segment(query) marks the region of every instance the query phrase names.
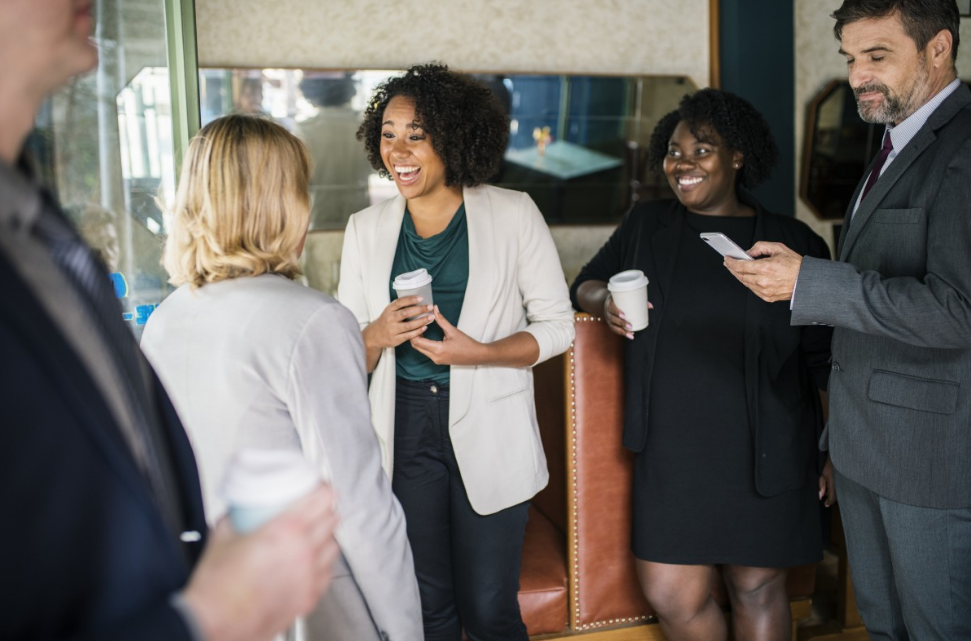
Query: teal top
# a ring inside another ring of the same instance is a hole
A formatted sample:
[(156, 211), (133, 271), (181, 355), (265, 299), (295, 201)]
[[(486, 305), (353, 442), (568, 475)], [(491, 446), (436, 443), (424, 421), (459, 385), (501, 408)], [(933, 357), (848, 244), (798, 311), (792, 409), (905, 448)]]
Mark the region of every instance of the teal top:
[[(438, 306), (442, 316), (453, 325), (457, 325), (465, 296), (469, 273), (469, 250), (467, 221), (463, 202), (444, 231), (428, 238), (422, 238), (417, 234), (410, 212), (406, 209), (393, 263), (389, 284), (391, 299), (396, 299), (397, 295), (391, 285), (395, 276), (424, 267), (432, 277), (433, 302)], [(395, 348), (396, 362), (396, 375), (407, 380), (418, 381), (431, 380), (441, 384), (448, 384), (450, 377), (449, 365), (437, 365), (412, 347), (409, 340)], [(445, 335), (437, 323), (433, 323), (427, 327), (423, 336), (431, 340), (442, 340)]]

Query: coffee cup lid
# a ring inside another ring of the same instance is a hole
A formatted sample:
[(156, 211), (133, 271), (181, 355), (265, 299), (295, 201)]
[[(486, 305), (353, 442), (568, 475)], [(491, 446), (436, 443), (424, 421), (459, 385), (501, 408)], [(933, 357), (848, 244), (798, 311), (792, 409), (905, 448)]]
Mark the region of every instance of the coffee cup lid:
[(634, 269), (621, 272), (611, 277), (608, 283), (608, 290), (612, 292), (620, 292), (631, 291), (648, 285), (648, 279), (641, 270)]
[(280, 450), (272, 450), (252, 448), (243, 448), (233, 456), (223, 481), (223, 496), (230, 505), (268, 506), (292, 503), (309, 492), (321, 482), (318, 473), (305, 458), (302, 452), (294, 449)]
[(420, 268), (416, 270), (398, 275), (394, 280), (393, 287), (396, 290), (409, 290), (418, 288), (426, 285), (432, 282), (432, 277), (425, 268)]

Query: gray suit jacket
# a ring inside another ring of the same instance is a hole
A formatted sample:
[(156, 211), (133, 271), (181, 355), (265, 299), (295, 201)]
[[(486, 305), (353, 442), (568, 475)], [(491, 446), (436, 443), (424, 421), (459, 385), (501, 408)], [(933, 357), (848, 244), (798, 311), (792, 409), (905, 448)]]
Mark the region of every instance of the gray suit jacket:
[[(832, 371), (829, 384), (831, 411), (822, 446), (827, 440), (835, 467), (846, 476), (892, 501), (933, 508), (971, 507), (971, 91), (963, 84), (936, 109), (922, 128), (885, 171), (851, 219), (848, 212), (841, 239), (838, 262), (805, 258), (799, 276), (792, 314), (792, 324), (833, 324)], [(856, 203), (862, 181), (851, 202)]]

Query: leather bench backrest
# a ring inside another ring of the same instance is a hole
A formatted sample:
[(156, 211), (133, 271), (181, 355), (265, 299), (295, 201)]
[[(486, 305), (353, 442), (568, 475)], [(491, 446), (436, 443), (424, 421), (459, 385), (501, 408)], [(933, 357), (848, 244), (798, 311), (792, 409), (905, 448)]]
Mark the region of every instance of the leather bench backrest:
[(576, 314), (576, 340), (566, 356), (567, 396), (567, 417), (568, 549), (571, 578), (570, 611), (571, 627), (577, 631), (643, 620), (653, 613), (641, 592), (635, 571), (634, 558), (630, 550), (632, 465), (633, 455), (621, 446), (624, 397), (623, 370), (623, 338), (611, 333), (602, 322), (586, 314)]
[(547, 461), (550, 479), (547, 487), (533, 498), (532, 505), (546, 516), (560, 531), (565, 536), (567, 530), (565, 428), (565, 392), (564, 355), (558, 355), (534, 367), (534, 393), (540, 433)]

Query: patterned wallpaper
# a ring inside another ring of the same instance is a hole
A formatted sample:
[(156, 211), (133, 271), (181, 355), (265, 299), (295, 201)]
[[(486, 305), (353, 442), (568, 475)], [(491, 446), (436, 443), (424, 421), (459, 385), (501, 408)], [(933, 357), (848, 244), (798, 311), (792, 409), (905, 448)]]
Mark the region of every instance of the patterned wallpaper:
[[(795, 103), (797, 107), (795, 124), (796, 146), (796, 178), (797, 190), (802, 168), (802, 161), (805, 137), (806, 114), (810, 100), (832, 79), (846, 79), (846, 60), (838, 53), (839, 45), (832, 33), (833, 20), (829, 16), (842, 4), (841, 0), (795, 0), (796, 64)], [(971, 19), (965, 17), (961, 22), (961, 42), (957, 63), (959, 74), (965, 80), (971, 79)], [(817, 232), (831, 242), (831, 230), (832, 222), (820, 222), (796, 194), (796, 216), (812, 225)]]
[(402, 5), (363, 0), (196, 0), (200, 64), (204, 66), (261, 66), (343, 68), (401, 68), (417, 62), (440, 60), (455, 68), (472, 71), (495, 71), (689, 75), (699, 87), (709, 83), (708, 0), (491, 0), (487, 2), (463, 0), (415, 0)]

